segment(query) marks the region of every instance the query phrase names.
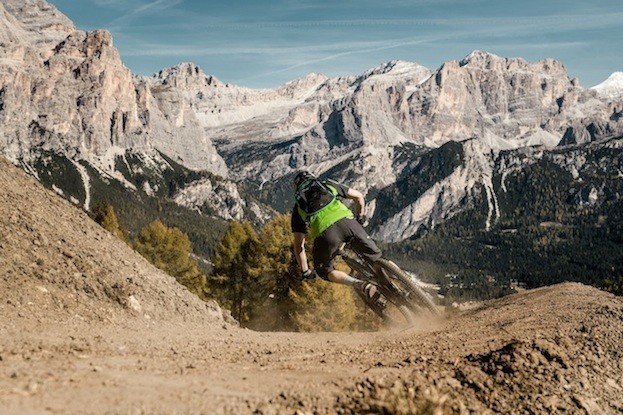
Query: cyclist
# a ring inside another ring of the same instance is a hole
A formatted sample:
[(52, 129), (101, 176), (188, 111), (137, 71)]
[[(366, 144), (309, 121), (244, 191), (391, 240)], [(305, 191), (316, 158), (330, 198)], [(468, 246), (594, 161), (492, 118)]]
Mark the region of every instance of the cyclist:
[[(334, 268), (334, 258), (344, 243), (350, 243), (352, 249), (373, 263), (381, 257), (381, 251), (362, 226), (365, 221), (364, 211), (365, 203), (362, 193), (332, 180), (320, 180), (307, 171), (299, 171), (294, 178), (296, 200), (291, 217), (291, 229), (293, 233), (293, 245), (296, 259), (300, 268), (302, 279), (313, 279), (316, 274), (325, 280), (352, 286), (362, 291), (369, 299), (382, 305), (384, 302), (379, 291), (374, 284), (357, 279)], [(305, 250), (305, 237), (308, 229), (314, 241), (312, 251), (314, 266), (314, 271), (310, 270)], [(354, 200), (356, 217), (346, 205), (341, 202), (340, 198)]]

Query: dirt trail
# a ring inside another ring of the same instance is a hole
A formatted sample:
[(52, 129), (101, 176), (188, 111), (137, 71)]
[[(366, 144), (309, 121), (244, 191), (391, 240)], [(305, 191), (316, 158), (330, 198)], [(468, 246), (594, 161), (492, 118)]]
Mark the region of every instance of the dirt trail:
[(410, 330), (369, 333), (258, 333), (238, 328), (216, 304), (203, 303), (103, 230), (80, 211), (0, 159), (0, 414), (73, 414), (354, 413), (544, 413), (613, 414), (623, 412), (623, 299), (590, 287), (569, 283), (526, 292), (487, 303), (478, 309), (449, 315), (437, 321), (423, 320)]

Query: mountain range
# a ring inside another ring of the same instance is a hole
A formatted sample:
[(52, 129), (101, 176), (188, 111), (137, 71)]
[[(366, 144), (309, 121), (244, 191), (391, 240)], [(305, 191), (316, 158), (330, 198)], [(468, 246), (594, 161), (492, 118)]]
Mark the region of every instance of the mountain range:
[[(197, 245), (211, 245), (191, 229), (234, 219), (262, 224), (277, 212), (288, 212), (292, 203), (291, 177), (302, 167), (324, 177), (328, 176), (364, 191), (368, 203), (369, 229), (373, 237), (381, 242), (402, 243), (470, 218), (469, 229), (493, 233), (515, 229), (510, 223), (552, 223), (563, 223), (596, 215), (599, 222), (593, 226), (610, 226), (621, 203), (623, 168), (623, 79), (621, 71), (591, 89), (570, 78), (563, 64), (551, 59), (534, 62), (476, 51), (433, 70), (405, 60), (388, 62), (359, 75), (331, 78), (314, 73), (274, 89), (251, 89), (222, 82), (191, 63), (182, 63), (148, 77), (133, 75), (123, 62), (107, 30), (83, 31), (45, 0), (4, 0), (0, 5), (0, 153), (88, 212), (96, 202), (113, 201), (130, 228), (133, 212), (166, 207), (178, 209)], [(563, 205), (565, 214), (551, 210), (536, 216), (534, 206), (551, 202), (551, 206)], [(529, 186), (531, 194), (520, 193), (535, 174), (544, 179)]]

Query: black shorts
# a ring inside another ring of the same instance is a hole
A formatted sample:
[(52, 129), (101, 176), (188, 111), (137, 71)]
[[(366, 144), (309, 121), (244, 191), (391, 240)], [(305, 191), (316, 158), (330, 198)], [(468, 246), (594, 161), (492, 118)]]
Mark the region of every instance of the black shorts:
[(334, 271), (334, 259), (341, 246), (345, 243), (350, 243), (351, 248), (362, 256), (371, 263), (377, 260), (381, 257), (381, 251), (370, 237), (362, 226), (354, 219), (344, 218), (329, 227), (320, 235), (315, 239), (313, 247), (313, 258), (316, 271), (321, 278), (327, 280), (329, 272)]

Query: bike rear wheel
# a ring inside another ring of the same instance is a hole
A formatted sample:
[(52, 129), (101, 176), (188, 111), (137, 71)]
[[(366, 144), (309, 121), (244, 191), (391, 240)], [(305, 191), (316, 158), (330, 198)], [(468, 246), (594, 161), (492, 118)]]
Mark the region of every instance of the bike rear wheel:
[(393, 262), (385, 258), (381, 258), (377, 262), (386, 276), (394, 285), (398, 286), (401, 290), (406, 292), (408, 297), (408, 307), (413, 311), (417, 312), (423, 308), (432, 314), (438, 316), (440, 312), (437, 306), (421, 287), (417, 285), (413, 278), (407, 274)]

